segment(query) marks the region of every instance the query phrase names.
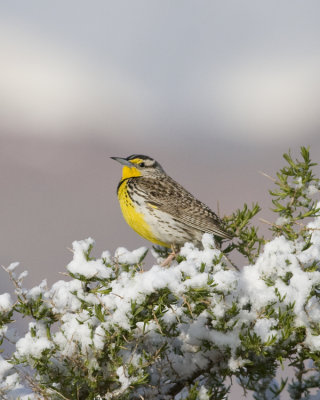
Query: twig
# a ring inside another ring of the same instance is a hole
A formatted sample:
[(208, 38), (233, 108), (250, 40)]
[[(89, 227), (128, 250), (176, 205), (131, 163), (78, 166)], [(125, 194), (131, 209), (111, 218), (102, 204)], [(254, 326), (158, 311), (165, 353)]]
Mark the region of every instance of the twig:
[(63, 399), (66, 400), (70, 400), (70, 399), (66, 397), (56, 390), (57, 389), (50, 388), (49, 391), (50, 391), (57, 394), (59, 396)]
[(227, 255), (223, 254), (223, 255), (226, 259), (231, 265), (231, 266), (239, 272), (240, 272), (240, 269), (229, 259)]
[[(292, 221), (292, 223), (301, 227), (305, 230), (308, 231), (316, 231), (320, 230), (320, 228), (313, 228), (305, 226), (303, 223), (296, 221)], [(276, 227), (280, 229), (281, 229), (282, 226), (271, 222), (266, 220), (262, 218), (259, 218), (259, 221), (271, 226)]]
[(157, 324), (162, 335), (163, 335), (163, 330), (162, 332), (161, 326), (157, 317), (153, 309), (152, 312), (152, 313)]
[(259, 170), (258, 172), (262, 175), (266, 177), (271, 180), (271, 181), (276, 182), (277, 180), (264, 172)]
[(67, 273), (63, 272), (57, 272), (60, 274), (64, 276), (70, 277), (68, 276), (71, 276)]
[(186, 296), (182, 296), (183, 299), (185, 304), (186, 304), (193, 319), (194, 319), (194, 315), (193, 315), (191, 307), (189, 303), (185, 297)]
[(115, 293), (111, 292), (109, 293), (112, 294), (119, 297), (119, 298), (124, 299), (124, 297)]
[(275, 224), (262, 218), (259, 218), (259, 221), (268, 225), (273, 226), (278, 228), (282, 227), (280, 226)]

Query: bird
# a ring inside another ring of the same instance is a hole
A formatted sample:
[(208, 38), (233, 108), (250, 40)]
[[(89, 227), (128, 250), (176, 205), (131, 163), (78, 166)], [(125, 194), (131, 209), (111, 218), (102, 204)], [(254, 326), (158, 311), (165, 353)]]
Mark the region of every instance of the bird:
[(133, 230), (152, 243), (172, 249), (174, 255), (186, 242), (191, 242), (200, 247), (203, 233), (211, 233), (215, 239), (232, 239), (233, 235), (224, 229), (222, 220), (206, 205), (195, 197), (182, 186), (170, 177), (156, 160), (146, 155), (133, 154), (125, 158), (117, 157), (110, 157), (122, 164), (122, 176), (117, 188), (117, 194), (124, 219)]

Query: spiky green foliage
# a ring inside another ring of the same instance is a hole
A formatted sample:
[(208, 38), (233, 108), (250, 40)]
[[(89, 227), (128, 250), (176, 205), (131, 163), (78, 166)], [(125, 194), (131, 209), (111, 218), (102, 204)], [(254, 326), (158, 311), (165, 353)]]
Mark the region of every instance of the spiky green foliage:
[(317, 202), (314, 198), (314, 194), (319, 191), (319, 178), (316, 178), (311, 167), (318, 165), (310, 160), (309, 148), (301, 147), (301, 159), (294, 160), (289, 152), (283, 155), (288, 165), (282, 168), (277, 174), (277, 178), (275, 181), (276, 189), (269, 191), (273, 198), (272, 202), (274, 205), (273, 211), (279, 215), (280, 217), (272, 227), (272, 231), (276, 234), (280, 235), (284, 235), (290, 240), (294, 240), (301, 236), (305, 241), (307, 246), (310, 241), (310, 231), (303, 222), (306, 219), (318, 215), (319, 209)]
[[(17, 277), (13, 267), (6, 268), (15, 287), (15, 299), (11, 301), (6, 294), (0, 301), (0, 341), (17, 341), (13, 354), (7, 356), (8, 362), (0, 358), (0, 397), (11, 398), (19, 389), (32, 399), (157, 399), (222, 400), (228, 398), (231, 384), (236, 380), (245, 393), (252, 391), (256, 400), (277, 399), (284, 390), (294, 399), (306, 399), (309, 394), (319, 393), (320, 382), (320, 219), (318, 202), (311, 196), (318, 194), (319, 182), (312, 172), (312, 164), (307, 148), (301, 148), (301, 160), (293, 160), (290, 154), (284, 154), (287, 165), (278, 172), (272, 193), (276, 216), (271, 226), (272, 239), (267, 240), (259, 236), (258, 228), (251, 223), (260, 209), (259, 204), (246, 205), (225, 220), (228, 230), (234, 233), (235, 239), (221, 252), (209, 236), (204, 237), (202, 251), (189, 244), (185, 245), (175, 263), (168, 268), (155, 267), (143, 273), (143, 260), (147, 251), (140, 249), (137, 254), (119, 252), (112, 258), (106, 253), (96, 260), (91, 254), (93, 243), (90, 239), (74, 243), (74, 257), (68, 268), (69, 280), (56, 282), (50, 289), (44, 282), (29, 291), (23, 287), (23, 274)], [(27, 333), (16, 339), (12, 334), (16, 316), (22, 316), (29, 322)], [(226, 256), (231, 256), (238, 251), (245, 257), (246, 266), (238, 271), (232, 270)], [(295, 379), (276, 379), (279, 366), (289, 366), (295, 370)]]

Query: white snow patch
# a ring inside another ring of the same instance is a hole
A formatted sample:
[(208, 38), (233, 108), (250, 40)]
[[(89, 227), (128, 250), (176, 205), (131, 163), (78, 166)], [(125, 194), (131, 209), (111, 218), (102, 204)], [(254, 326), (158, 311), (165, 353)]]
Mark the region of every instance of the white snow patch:
[(312, 184), (310, 184), (307, 189), (307, 194), (310, 198), (311, 197), (315, 194), (319, 192), (319, 187), (316, 186)]
[(31, 356), (36, 358), (41, 356), (42, 352), (47, 349), (53, 348), (53, 343), (47, 339), (46, 327), (40, 323), (31, 322), (29, 325), (29, 332), (22, 338), (16, 343), (16, 351), (18, 356), (22, 357), (26, 356), (27, 357)]
[(141, 247), (135, 250), (131, 251), (130, 251), (123, 247), (120, 247), (116, 249), (115, 254), (115, 259), (120, 263), (127, 264), (131, 265), (138, 264), (143, 255), (146, 253), (147, 249), (146, 247)]
[(13, 304), (12, 301), (11, 296), (9, 293), (5, 293), (0, 295), (0, 312), (7, 312), (11, 310)]
[(309, 329), (308, 329), (306, 334), (306, 338), (304, 342), (305, 345), (309, 347), (311, 351), (318, 352), (320, 351), (320, 335), (313, 335)]
[(67, 267), (69, 271), (73, 274), (79, 274), (89, 279), (93, 277), (104, 279), (109, 278), (111, 273), (110, 268), (106, 267), (101, 259), (95, 260), (87, 260), (86, 254), (90, 248), (94, 244), (94, 240), (91, 238), (87, 239), (73, 242), (73, 247), (74, 253), (73, 260), (69, 263)]
[(132, 380), (127, 376), (126, 377), (125, 371), (123, 365), (116, 370), (117, 372), (118, 377), (121, 384), (121, 391), (125, 391), (130, 385)]
[(15, 263), (11, 263), (6, 269), (8, 272), (12, 272), (18, 267), (20, 263), (18, 262), (13, 262)]
[(40, 295), (44, 293), (44, 291), (47, 287), (47, 280), (45, 279), (37, 286), (36, 286), (29, 290), (26, 296), (29, 299), (37, 299)]
[(277, 336), (277, 331), (271, 328), (276, 325), (276, 321), (272, 318), (268, 319), (266, 318), (262, 318), (264, 319), (258, 319), (255, 324), (254, 328), (254, 332), (260, 337), (262, 342), (264, 343), (274, 335)]
[(203, 386), (202, 385), (198, 393), (198, 399), (201, 400), (209, 400), (210, 397), (207, 389)]
[(246, 360), (244, 360), (240, 357), (236, 358), (231, 357), (228, 362), (228, 365), (231, 371), (235, 372), (236, 371), (246, 363)]
[(1, 382), (12, 368), (12, 364), (8, 363), (0, 354), (0, 382)]
[(70, 311), (75, 312), (81, 308), (81, 302), (76, 296), (78, 292), (82, 293), (83, 289), (82, 286), (82, 282), (78, 280), (73, 280), (68, 282), (60, 280), (53, 285), (49, 292), (47, 292), (44, 296), (50, 300), (53, 306), (53, 312), (59, 313), (63, 313), (66, 311)]

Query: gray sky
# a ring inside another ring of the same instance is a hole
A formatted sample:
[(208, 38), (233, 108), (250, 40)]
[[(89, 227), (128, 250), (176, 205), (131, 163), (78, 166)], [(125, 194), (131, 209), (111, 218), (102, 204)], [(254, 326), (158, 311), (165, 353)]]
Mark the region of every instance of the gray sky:
[(283, 142), (314, 133), (319, 127), (320, 95), (319, 15), (320, 7), (319, 2), (283, 1), (258, 2), (254, 1), (133, 1), (73, 1), (52, 3), (37, 1), (20, 2), (14, 1), (1, 3), (0, 46), (2, 56), (0, 86), (1, 119), (11, 128), (21, 133), (27, 132), (57, 136), (98, 134), (107, 139), (114, 135), (128, 135), (129, 130), (139, 137), (158, 133), (159, 125), (164, 136), (180, 135), (187, 128), (199, 135), (215, 135), (237, 140), (269, 144), (280, 137)]

